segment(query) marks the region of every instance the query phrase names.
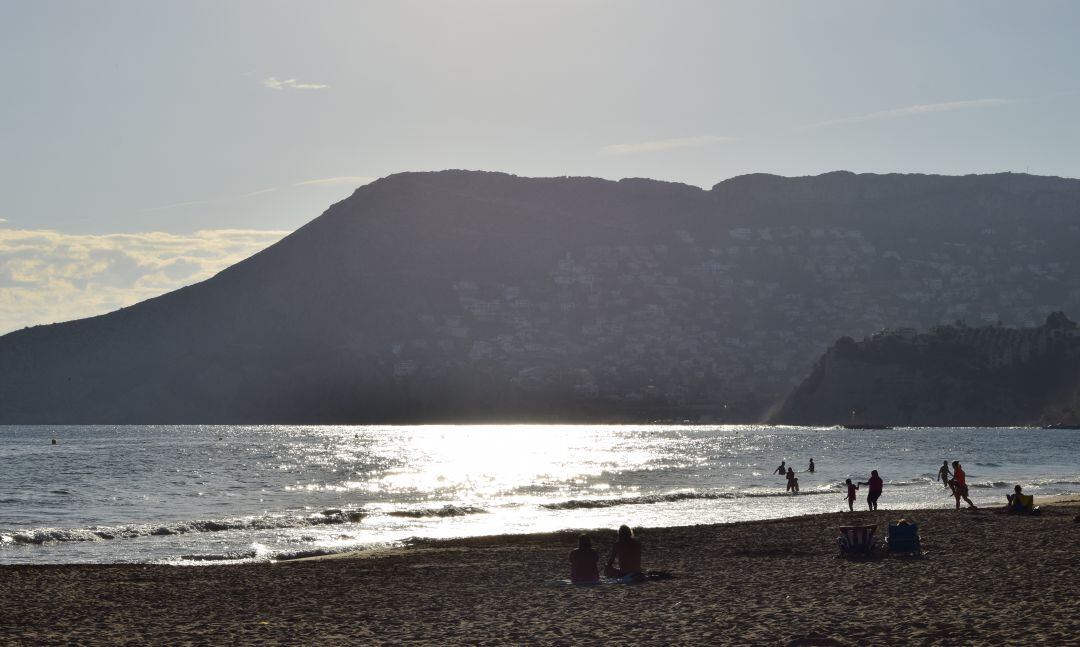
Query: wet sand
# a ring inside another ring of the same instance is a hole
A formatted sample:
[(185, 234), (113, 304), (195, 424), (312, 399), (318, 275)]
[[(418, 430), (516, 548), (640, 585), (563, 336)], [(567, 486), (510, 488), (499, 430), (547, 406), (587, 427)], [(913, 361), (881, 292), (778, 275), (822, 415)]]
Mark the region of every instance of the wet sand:
[[(335, 558), (255, 565), (187, 567), (125, 565), (0, 567), (0, 643), (51, 644), (572, 644), (576, 643), (829, 645), (898, 644), (1068, 644), (1080, 634), (1080, 538), (1080, 503), (1073, 501), (1048, 507), (1040, 517), (1017, 517), (988, 511), (887, 511), (826, 514), (762, 522), (639, 530), (647, 568), (673, 572), (675, 579), (634, 585), (560, 586), (550, 582), (567, 576), (567, 554), (576, 542), (576, 532), (421, 542), (405, 548)], [(860, 560), (837, 559), (834, 539), (840, 524), (878, 523), (879, 532), (902, 515), (919, 522), (927, 558), (915, 560), (884, 557)], [(613, 531), (591, 532), (602, 555), (613, 541)]]

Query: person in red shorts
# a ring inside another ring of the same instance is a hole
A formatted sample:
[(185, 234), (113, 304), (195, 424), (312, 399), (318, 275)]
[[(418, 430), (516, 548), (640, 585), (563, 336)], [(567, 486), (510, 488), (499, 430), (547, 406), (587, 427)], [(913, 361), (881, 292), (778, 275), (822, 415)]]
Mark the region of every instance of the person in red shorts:
[(968, 496), (969, 492), (966, 482), (966, 474), (958, 461), (953, 461), (953, 478), (950, 482), (951, 489), (956, 502), (956, 509), (960, 510), (960, 502), (961, 498), (968, 503), (969, 509), (978, 509)]

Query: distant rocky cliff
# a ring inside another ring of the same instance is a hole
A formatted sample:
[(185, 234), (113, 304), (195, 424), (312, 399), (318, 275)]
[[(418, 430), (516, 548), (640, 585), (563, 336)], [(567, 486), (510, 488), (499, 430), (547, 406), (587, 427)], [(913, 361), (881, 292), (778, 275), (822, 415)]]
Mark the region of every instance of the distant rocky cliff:
[(1041, 327), (1017, 329), (997, 326), (970, 328), (964, 325), (939, 326), (922, 335), (910, 329), (877, 334), (857, 342), (846, 336), (833, 345), (817, 363), (809, 377), (791, 394), (772, 421), (780, 423), (836, 424), (841, 423), (935, 426), (984, 426), (1080, 423), (1080, 329), (1062, 313), (1053, 313)]
[(286, 239), (206, 281), (100, 317), (16, 331), (0, 338), (0, 423), (59, 422), (353, 422), (455, 420), (758, 420), (806, 376), (824, 348), (842, 334), (860, 338), (884, 327), (926, 328), (956, 319), (1033, 326), (1053, 311), (1080, 312), (1080, 188), (1078, 180), (1010, 174), (956, 177), (835, 173), (797, 179), (755, 174), (724, 181), (710, 189), (638, 179), (615, 182), (588, 178), (524, 178), (498, 173), (451, 171), (397, 174), (365, 186)]

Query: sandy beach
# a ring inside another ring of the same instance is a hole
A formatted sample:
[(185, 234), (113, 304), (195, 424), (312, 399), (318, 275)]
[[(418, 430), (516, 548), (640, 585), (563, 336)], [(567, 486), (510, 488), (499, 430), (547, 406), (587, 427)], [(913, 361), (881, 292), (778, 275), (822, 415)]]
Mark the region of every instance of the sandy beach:
[[(1073, 500), (1046, 507), (1040, 517), (1018, 517), (989, 511), (920, 510), (840, 513), (747, 523), (638, 530), (645, 552), (645, 568), (673, 572), (674, 579), (633, 585), (567, 586), (553, 583), (567, 576), (567, 553), (575, 544), (576, 532), (421, 542), (405, 547), (332, 558), (237, 566), (176, 567), (132, 565), (0, 567), (0, 642), (7, 644), (573, 644), (577, 643), (834, 645), (895, 644), (1066, 644), (1080, 636), (1080, 598), (1076, 594), (1080, 546), (1080, 502)], [(834, 541), (839, 524), (878, 523), (880, 530), (902, 515), (919, 523), (927, 558), (914, 560), (884, 557), (862, 560), (838, 559)], [(613, 530), (590, 532), (603, 556), (614, 539)]]

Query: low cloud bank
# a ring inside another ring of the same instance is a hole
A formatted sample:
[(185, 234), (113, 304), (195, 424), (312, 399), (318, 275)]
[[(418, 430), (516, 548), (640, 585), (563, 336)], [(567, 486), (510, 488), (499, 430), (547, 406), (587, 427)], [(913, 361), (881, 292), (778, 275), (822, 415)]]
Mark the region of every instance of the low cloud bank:
[(199, 231), (189, 235), (158, 232), (98, 235), (66, 234), (48, 230), (0, 229), (0, 335), (27, 326), (64, 321), (106, 313), (208, 278), (225, 268), (246, 258), (286, 236), (289, 231), (224, 229)]

